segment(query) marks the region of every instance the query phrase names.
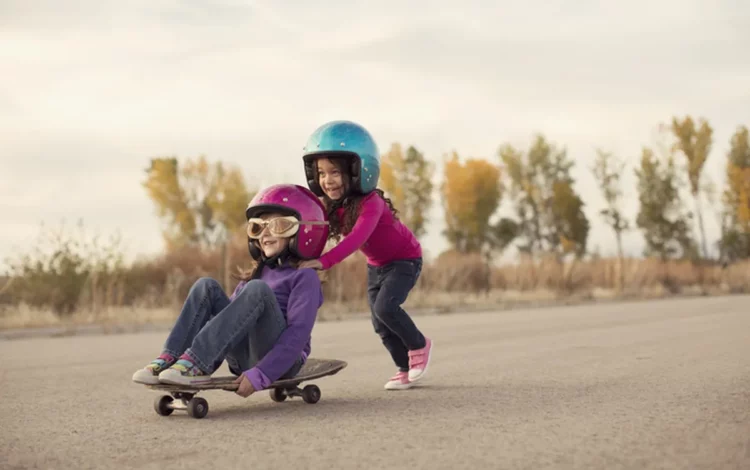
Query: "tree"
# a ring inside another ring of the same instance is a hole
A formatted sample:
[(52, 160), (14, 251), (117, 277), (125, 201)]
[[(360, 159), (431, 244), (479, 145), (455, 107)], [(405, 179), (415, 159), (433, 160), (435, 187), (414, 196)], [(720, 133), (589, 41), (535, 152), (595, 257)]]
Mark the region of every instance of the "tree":
[(181, 168), (176, 158), (152, 158), (150, 167), (146, 170), (147, 178), (143, 185), (156, 207), (158, 216), (164, 221), (163, 236), (168, 250), (187, 244), (193, 244), (206, 248), (222, 248), (224, 287), (229, 288), (229, 268), (230, 262), (227, 244), (245, 222), (245, 209), (252, 196), (238, 167), (226, 168), (222, 162), (210, 163), (202, 156), (196, 160), (187, 160)]
[(245, 223), (245, 209), (251, 197), (239, 168), (234, 167), (227, 169), (220, 161), (210, 165), (204, 156), (194, 161), (188, 159), (180, 169), (177, 158), (160, 158), (152, 159), (150, 168), (146, 170), (147, 178), (143, 185), (157, 209), (157, 213), (166, 223), (163, 234), (168, 247), (173, 247), (177, 245), (195, 243), (209, 247), (217, 246), (223, 242), (227, 234), (234, 231)]
[(687, 170), (691, 193), (695, 202), (695, 210), (697, 217), (701, 239), (702, 253), (704, 258), (708, 257), (707, 243), (706, 239), (700, 195), (702, 191), (701, 180), (702, 171), (711, 149), (713, 130), (706, 120), (700, 119), (698, 129), (692, 118), (688, 116), (681, 121), (673, 117), (671, 128), (673, 134), (676, 139), (674, 149), (682, 153), (687, 161)]
[(611, 227), (615, 235), (618, 253), (618, 258), (620, 266), (620, 274), (619, 279), (621, 289), (624, 284), (624, 275), (623, 264), (624, 258), (622, 244), (622, 233), (629, 229), (629, 224), (623, 215), (620, 207), (623, 195), (619, 180), (625, 168), (625, 162), (618, 159), (612, 154), (598, 149), (596, 159), (592, 171), (599, 185), (605, 199), (606, 207), (600, 211), (605, 223)]
[(640, 207), (636, 222), (637, 226), (644, 231), (644, 236), (646, 243), (645, 256), (658, 256), (663, 260), (674, 257), (693, 257), (695, 253), (694, 243), (689, 233), (688, 220), (689, 216), (683, 212), (680, 202), (677, 177), (673, 157), (669, 155), (665, 165), (655, 157), (654, 152), (648, 148), (643, 148), (640, 167), (635, 170), (638, 181), (638, 188)]
[(431, 162), (427, 161), (422, 153), (412, 146), (408, 148), (405, 157), (399, 144), (393, 144), (389, 152), (383, 156), (381, 167), (381, 186), (391, 199), (405, 224), (411, 229), (418, 238), (426, 233), (427, 216), (433, 201), (432, 196), (433, 186), (432, 179), (434, 171), (434, 167)]
[(510, 145), (504, 145), (499, 148), (498, 154), (504, 166), (502, 171), (508, 180), (518, 221), (502, 220), (497, 226), (498, 232), (506, 235), (505, 240), (512, 237), (520, 239), (518, 246), (520, 251), (531, 254), (546, 252), (555, 254), (560, 258), (570, 253), (580, 258), (586, 251), (587, 239), (590, 227), (587, 217), (583, 211), (584, 203), (573, 187), (574, 181), (570, 173), (574, 163), (568, 159), (566, 149), (558, 150), (541, 135), (537, 135), (526, 155)]
[(196, 240), (196, 221), (189, 207), (186, 195), (179, 181), (178, 168), (178, 162), (176, 158), (158, 158), (151, 160), (150, 168), (146, 170), (148, 175), (147, 180), (143, 184), (149, 196), (156, 206), (157, 215), (166, 221), (166, 225), (163, 229), (163, 236), (168, 248), (182, 240)]
[(732, 261), (750, 257), (750, 140), (747, 126), (740, 126), (731, 138), (726, 167), (727, 185), (723, 195), (724, 216), (722, 226), (722, 235), (718, 244), (723, 260)]
[(469, 159), (462, 163), (455, 151), (444, 165), (444, 181), (441, 187), (445, 211), (446, 229), (444, 233), (455, 250), (462, 253), (481, 253), (488, 256), (493, 247), (493, 229), (490, 220), (499, 205), (502, 194), (499, 168), (484, 159)]

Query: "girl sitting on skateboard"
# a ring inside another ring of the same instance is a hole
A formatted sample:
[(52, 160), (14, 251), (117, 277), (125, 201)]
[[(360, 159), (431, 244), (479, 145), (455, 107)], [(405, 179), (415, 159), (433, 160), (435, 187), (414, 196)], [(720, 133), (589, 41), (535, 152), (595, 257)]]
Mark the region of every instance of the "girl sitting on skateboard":
[(329, 269), (360, 249), (367, 259), (368, 295), (374, 329), (391, 355), (399, 371), (384, 385), (387, 390), (407, 389), (424, 376), (431, 357), (432, 342), (422, 334), (401, 306), (416, 283), (422, 268), (421, 246), (414, 234), (399, 220), (391, 202), (377, 186), (380, 172), (380, 159), (377, 145), (367, 130), (358, 124), (346, 121), (332, 121), (318, 128), (309, 138), (304, 148), (303, 160), (308, 186), (316, 195), (322, 197), (327, 209), (331, 227), (330, 237), (338, 240), (344, 236), (339, 244), (318, 259), (303, 262), (300, 266), (321, 269)]
[(249, 273), (244, 273), (232, 295), (228, 298), (217, 281), (210, 278), (200, 278), (192, 287), (176, 322), (163, 347), (162, 353), (148, 365), (134, 373), (133, 381), (145, 384), (165, 383), (192, 386), (211, 382), (211, 375), (226, 359), (231, 372), (239, 377), (235, 382), (240, 384), (237, 393), (244, 397), (265, 388), (278, 379), (295, 377), (311, 352), (311, 332), (323, 299), (321, 283), (316, 271), (299, 267), (302, 260), (318, 258), (324, 248), (329, 231), (325, 207), (309, 189), (296, 185), (274, 185), (259, 192), (250, 203), (246, 211), (249, 252), (258, 265)]

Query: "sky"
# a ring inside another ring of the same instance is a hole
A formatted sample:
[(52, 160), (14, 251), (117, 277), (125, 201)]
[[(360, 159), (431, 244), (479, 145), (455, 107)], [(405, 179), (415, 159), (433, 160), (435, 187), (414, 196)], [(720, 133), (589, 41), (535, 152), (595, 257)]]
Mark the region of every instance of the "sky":
[[(615, 252), (613, 236), (597, 214), (604, 204), (590, 170), (597, 147), (613, 152), (635, 165), (643, 145), (653, 145), (658, 124), (677, 116), (706, 117), (715, 129), (713, 150), (706, 167), (706, 179), (721, 187), (728, 141), (739, 124), (750, 125), (750, 3), (739, 0), (463, 1), (436, 0), (431, 2), (301, 1), (51, 1), (3, 0), (0, 4), (0, 203), (0, 261), (32, 250), (42, 224), (55, 227), (82, 219), (87, 232), (108, 236), (119, 232), (129, 257), (158, 252), (162, 247), (160, 223), (142, 185), (150, 157), (194, 158), (200, 155), (238, 165), (252, 187), (284, 182), (305, 184), (301, 152), (307, 136), (322, 123), (336, 119), (355, 120), (369, 129), (384, 152), (395, 142), (416, 147), (436, 164), (436, 177), (442, 178), (442, 159), (450, 152), (497, 162), (497, 149), (505, 141), (525, 149), (538, 131), (567, 151), (575, 163), (574, 176), (592, 226), (588, 245), (606, 255)], [(442, 208), (437, 195), (423, 245), (429, 257), (444, 250)], [(625, 212), (633, 221), (638, 208), (633, 170), (624, 173)], [(641, 234), (633, 231), (624, 238), (626, 252), (640, 256), (644, 244)], [(719, 235), (715, 206), (708, 203), (706, 226), (711, 242)]]

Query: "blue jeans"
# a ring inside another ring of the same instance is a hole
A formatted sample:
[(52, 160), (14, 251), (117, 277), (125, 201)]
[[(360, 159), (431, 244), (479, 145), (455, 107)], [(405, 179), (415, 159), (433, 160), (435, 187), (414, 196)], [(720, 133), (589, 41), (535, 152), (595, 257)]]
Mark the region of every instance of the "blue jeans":
[[(250, 280), (231, 302), (217, 281), (210, 278), (200, 278), (192, 286), (181, 312), (166, 341), (163, 351), (177, 358), (185, 352), (204, 373), (212, 374), (226, 358), (231, 373), (238, 375), (254, 366), (271, 350), (287, 326), (286, 320), (270, 287), (261, 280)], [(300, 371), (302, 361), (301, 357), (282, 378), (293, 377)]]
[(368, 265), (368, 297), (374, 329), (391, 355), (394, 362), (401, 371), (409, 371), (408, 351), (422, 348), (426, 346), (426, 340), (407, 313), (401, 307), (411, 290), (415, 285), (422, 269), (422, 258), (395, 261), (383, 266), (377, 266)]

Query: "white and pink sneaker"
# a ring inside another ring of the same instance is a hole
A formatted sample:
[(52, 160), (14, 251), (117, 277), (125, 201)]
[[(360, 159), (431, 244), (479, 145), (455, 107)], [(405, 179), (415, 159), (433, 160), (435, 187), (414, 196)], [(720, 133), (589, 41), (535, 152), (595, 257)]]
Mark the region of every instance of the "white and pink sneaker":
[(423, 378), (427, 370), (431, 358), (432, 342), (429, 338), (426, 338), (426, 345), (423, 349), (409, 351), (409, 365), (408, 380), (411, 382), (415, 382)]
[(410, 381), (408, 377), (408, 372), (400, 371), (385, 384), (384, 388), (387, 390), (403, 390), (411, 388), (413, 385)]

